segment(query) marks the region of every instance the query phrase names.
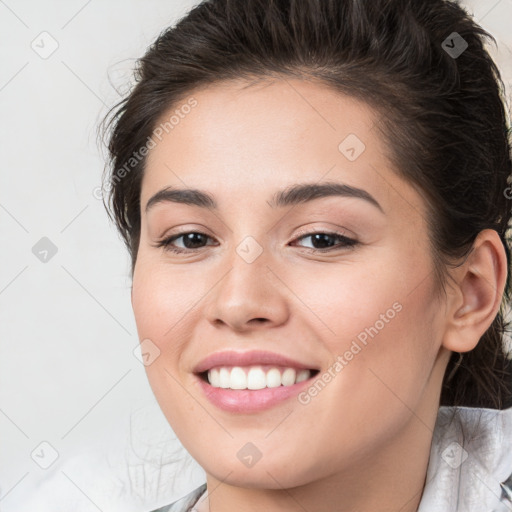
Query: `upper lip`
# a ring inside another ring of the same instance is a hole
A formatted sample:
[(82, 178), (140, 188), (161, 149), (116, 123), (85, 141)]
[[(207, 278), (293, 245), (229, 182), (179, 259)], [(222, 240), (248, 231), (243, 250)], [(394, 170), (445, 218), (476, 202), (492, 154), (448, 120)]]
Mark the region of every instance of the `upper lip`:
[(193, 373), (201, 373), (217, 366), (242, 366), (265, 365), (273, 365), (301, 369), (315, 369), (312, 365), (303, 363), (283, 355), (267, 351), (257, 350), (240, 352), (240, 351), (229, 350), (218, 352), (211, 354), (199, 362), (195, 367)]

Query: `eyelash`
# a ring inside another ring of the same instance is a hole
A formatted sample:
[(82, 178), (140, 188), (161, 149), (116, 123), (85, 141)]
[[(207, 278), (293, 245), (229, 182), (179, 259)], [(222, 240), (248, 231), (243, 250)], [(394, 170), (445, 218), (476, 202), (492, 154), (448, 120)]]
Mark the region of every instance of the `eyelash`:
[[(307, 238), (317, 234), (321, 234), (336, 238), (342, 241), (342, 247), (332, 247), (324, 249), (304, 248), (308, 251), (314, 253), (324, 253), (341, 249), (342, 248), (352, 248), (359, 244), (359, 242), (345, 236), (340, 233), (323, 231), (319, 230), (320, 231), (306, 231), (298, 234), (295, 240), (299, 240), (303, 238)], [(211, 238), (207, 234), (197, 231), (191, 231), (189, 232), (185, 232), (173, 235), (156, 243), (153, 247), (161, 248), (174, 253), (192, 253), (203, 248), (195, 249), (184, 249), (175, 247), (170, 244), (176, 240), (190, 234), (196, 234)]]

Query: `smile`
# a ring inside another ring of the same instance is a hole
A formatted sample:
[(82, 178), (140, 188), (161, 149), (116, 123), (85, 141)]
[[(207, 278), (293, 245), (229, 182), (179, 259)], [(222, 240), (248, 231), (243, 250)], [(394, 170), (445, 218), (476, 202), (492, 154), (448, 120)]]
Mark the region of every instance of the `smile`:
[(235, 367), (224, 366), (213, 368), (208, 371), (206, 376), (209, 383), (214, 387), (241, 390), (245, 389), (256, 390), (267, 388), (273, 388), (281, 386), (290, 386), (308, 379), (312, 376), (312, 370), (286, 367), (256, 365), (248, 367), (233, 366)]
[(309, 386), (319, 372), (319, 364), (306, 362), (308, 358), (304, 357), (296, 359), (284, 354), (260, 350), (249, 350), (243, 351), (227, 350), (210, 354), (196, 364), (192, 371), (200, 388), (210, 402), (218, 408), (225, 411), (235, 413), (254, 413), (274, 407), (286, 400), (297, 395), (300, 391)]
[(297, 395), (300, 391), (309, 386), (320, 370), (299, 369), (284, 367), (258, 365), (247, 367), (231, 367), (223, 366), (214, 368), (196, 375), (200, 386), (206, 397), (215, 406), (225, 411), (233, 413), (256, 413), (276, 406), (284, 401)]

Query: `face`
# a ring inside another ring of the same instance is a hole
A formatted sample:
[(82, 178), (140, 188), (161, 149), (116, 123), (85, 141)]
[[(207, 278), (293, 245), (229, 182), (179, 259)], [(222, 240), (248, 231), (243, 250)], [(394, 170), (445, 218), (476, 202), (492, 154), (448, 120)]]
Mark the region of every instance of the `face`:
[[(442, 345), (443, 305), (436, 300), (432, 258), (429, 251), (425, 204), (421, 196), (395, 173), (386, 156), (386, 148), (375, 125), (376, 115), (367, 105), (312, 82), (289, 80), (248, 86), (231, 81), (193, 92), (194, 106), (171, 128), (160, 132), (149, 154), (141, 192), (141, 239), (133, 278), (132, 301), (139, 337), (149, 353), (146, 370), (153, 391), (175, 434), (208, 474), (247, 487), (291, 487), (349, 470), (355, 463), (376, 456), (418, 424), (417, 416), (435, 418), (442, 375), (447, 359)], [(211, 197), (202, 203), (193, 194), (169, 196), (148, 202), (162, 190), (196, 189)], [(228, 357), (207, 361), (201, 369), (213, 368), (213, 386), (196, 372), (206, 357), (228, 351)], [(304, 186), (301, 194), (286, 194), (296, 186)], [(330, 183), (332, 188), (306, 188)], [(168, 120), (179, 105), (161, 119)], [(235, 389), (249, 386), (265, 389)]]

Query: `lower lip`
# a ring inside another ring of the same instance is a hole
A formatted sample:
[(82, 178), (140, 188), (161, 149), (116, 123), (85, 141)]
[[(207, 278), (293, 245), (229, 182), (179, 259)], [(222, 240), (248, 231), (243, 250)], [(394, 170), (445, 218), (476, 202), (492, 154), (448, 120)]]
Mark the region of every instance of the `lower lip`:
[(288, 386), (282, 386), (271, 388), (265, 388), (258, 390), (237, 390), (215, 387), (204, 381), (201, 377), (197, 376), (199, 383), (207, 398), (216, 406), (228, 412), (243, 413), (257, 412), (268, 409), (280, 403), (285, 400), (295, 396), (304, 388), (310, 385), (316, 377), (316, 375), (304, 381)]

